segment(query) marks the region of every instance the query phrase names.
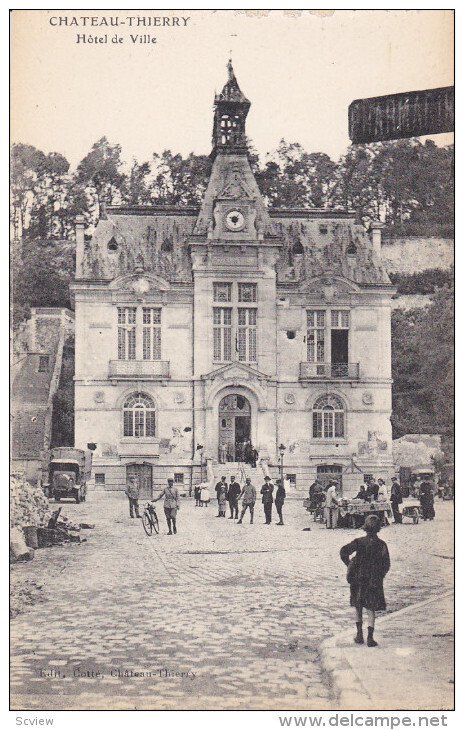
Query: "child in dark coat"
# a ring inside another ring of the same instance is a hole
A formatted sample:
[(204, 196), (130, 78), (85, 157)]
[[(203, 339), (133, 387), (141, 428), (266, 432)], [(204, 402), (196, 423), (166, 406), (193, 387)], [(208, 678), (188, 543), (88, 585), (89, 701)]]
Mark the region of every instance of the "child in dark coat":
[[(374, 639), (375, 611), (386, 610), (386, 605), (383, 587), (383, 581), (390, 568), (390, 561), (388, 548), (385, 542), (379, 539), (380, 521), (377, 515), (370, 515), (365, 519), (364, 529), (367, 535), (362, 538), (358, 538), (341, 548), (340, 555), (342, 560), (348, 567), (347, 579), (350, 584), (350, 605), (355, 608), (357, 633), (354, 641), (359, 644), (364, 644), (363, 629), (363, 608), (367, 610), (368, 624), (368, 630), (367, 647), (374, 647), (378, 645)], [(350, 555), (356, 553), (354, 558), (350, 561)]]

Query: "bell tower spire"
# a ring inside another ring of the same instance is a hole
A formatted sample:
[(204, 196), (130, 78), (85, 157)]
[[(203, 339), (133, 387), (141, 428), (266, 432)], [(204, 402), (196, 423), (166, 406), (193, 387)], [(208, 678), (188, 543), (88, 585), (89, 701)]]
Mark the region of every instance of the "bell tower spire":
[(215, 96), (214, 105), (213, 148), (213, 155), (220, 154), (247, 154), (247, 149), (245, 127), (245, 121), (251, 104), (242, 92), (238, 84), (234, 71), (231, 58), (227, 65), (228, 79), (221, 92)]

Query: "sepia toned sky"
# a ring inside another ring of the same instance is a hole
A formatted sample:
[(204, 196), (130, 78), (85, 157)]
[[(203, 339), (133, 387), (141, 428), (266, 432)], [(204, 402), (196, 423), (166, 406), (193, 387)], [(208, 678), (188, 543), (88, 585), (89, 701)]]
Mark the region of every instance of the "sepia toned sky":
[[(299, 142), (309, 151), (324, 151), (336, 159), (348, 146), (347, 109), (353, 99), (453, 84), (453, 15), (451, 11), (404, 10), (392, 11), (315, 11), (133, 11), (14, 11), (12, 15), (12, 141), (32, 144), (45, 152), (56, 151), (65, 155), (74, 167), (102, 135), (122, 146), (125, 161), (149, 159), (153, 151), (209, 153), (211, 146), (213, 92), (221, 89), (227, 78), (226, 65), (231, 50), (238, 83), (252, 103), (246, 130), (260, 154), (274, 150), (283, 136), (288, 142)], [(58, 17), (119, 17), (126, 25), (118, 27), (51, 26), (50, 19)], [(127, 16), (191, 18), (185, 27), (181, 19), (178, 27), (128, 27)], [(103, 36), (107, 33), (109, 42), (115, 34), (124, 39), (122, 44), (76, 43), (76, 35)], [(131, 43), (130, 35), (157, 37), (157, 43)], [(451, 134), (434, 137), (437, 143), (450, 143)]]

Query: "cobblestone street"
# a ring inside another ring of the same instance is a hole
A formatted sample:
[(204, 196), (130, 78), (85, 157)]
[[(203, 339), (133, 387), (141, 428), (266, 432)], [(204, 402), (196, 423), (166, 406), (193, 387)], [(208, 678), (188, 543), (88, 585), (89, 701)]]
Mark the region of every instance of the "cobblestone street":
[[(115, 709), (325, 709), (337, 707), (337, 698), (320, 667), (319, 648), (323, 640), (352, 624), (349, 591), (338, 548), (362, 532), (351, 530), (329, 530), (311, 522), (300, 500), (286, 501), (284, 527), (265, 526), (260, 503), (252, 527), (247, 514), (243, 526), (228, 519), (218, 519), (215, 501), (206, 509), (195, 508), (192, 500), (183, 499), (178, 519), (179, 535), (167, 536), (161, 502), (158, 508), (162, 534), (146, 537), (140, 520), (129, 520), (127, 500), (123, 494), (91, 492), (85, 504), (63, 504), (63, 512), (73, 519), (95, 523), (95, 529), (81, 532), (87, 542), (39, 550), (32, 562), (13, 566), (13, 582), (35, 579), (42, 586), (43, 600), (12, 620), (12, 707), (18, 709), (110, 708)], [(439, 594), (452, 585), (453, 503), (438, 503), (436, 521), (429, 523), (394, 525), (381, 532), (390, 549), (392, 567), (385, 584), (389, 612)], [(127, 671), (151, 676), (117, 676)]]

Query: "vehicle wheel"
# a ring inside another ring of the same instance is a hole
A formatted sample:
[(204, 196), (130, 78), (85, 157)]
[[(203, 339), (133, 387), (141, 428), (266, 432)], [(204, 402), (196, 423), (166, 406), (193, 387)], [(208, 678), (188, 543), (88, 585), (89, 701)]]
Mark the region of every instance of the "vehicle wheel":
[(60, 502), (61, 497), (59, 495), (55, 495), (54, 498), (56, 502)]
[(153, 528), (156, 534), (160, 533), (159, 532), (159, 523), (157, 515), (154, 512), (151, 516), (152, 520)]
[(413, 511), (412, 517), (414, 525), (419, 523), (419, 512), (417, 508), (413, 510)]
[(75, 499), (77, 504), (78, 504), (82, 501), (82, 497), (80, 491), (78, 490), (76, 490), (75, 495)]
[(147, 536), (151, 536), (153, 529), (152, 523), (150, 519), (150, 517), (146, 511), (145, 510), (142, 516), (142, 522), (145, 533), (146, 532)]

